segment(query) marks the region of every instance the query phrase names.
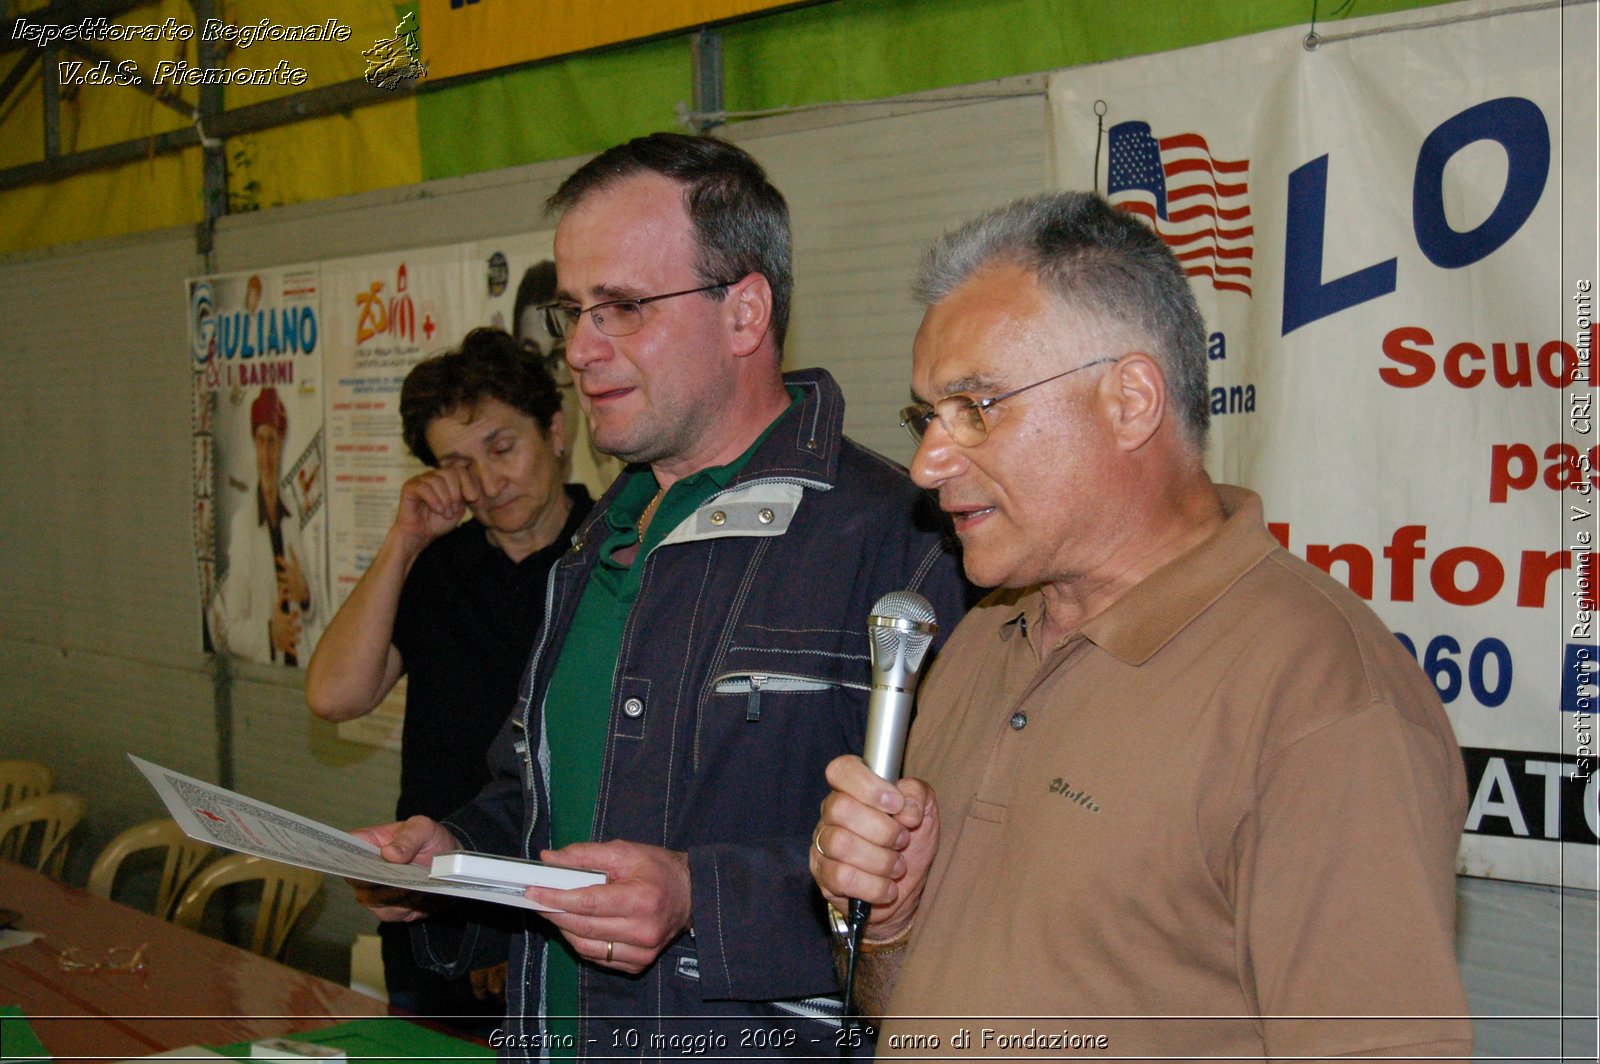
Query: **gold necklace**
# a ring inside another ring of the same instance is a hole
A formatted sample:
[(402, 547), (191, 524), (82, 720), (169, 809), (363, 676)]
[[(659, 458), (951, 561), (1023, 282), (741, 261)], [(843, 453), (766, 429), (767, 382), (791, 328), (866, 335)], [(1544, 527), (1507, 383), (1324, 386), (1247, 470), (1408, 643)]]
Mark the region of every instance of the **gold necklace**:
[(649, 524), (667, 490), (664, 485), (658, 491), (642, 512), (636, 524), (638, 536), (638, 542), (642, 543)]

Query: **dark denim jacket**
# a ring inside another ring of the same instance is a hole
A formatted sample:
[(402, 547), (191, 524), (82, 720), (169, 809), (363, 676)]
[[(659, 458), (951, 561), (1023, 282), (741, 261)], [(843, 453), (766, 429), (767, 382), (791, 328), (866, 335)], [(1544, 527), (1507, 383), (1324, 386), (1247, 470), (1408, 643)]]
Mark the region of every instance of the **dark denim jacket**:
[[(953, 540), (931, 499), (913, 486), (901, 468), (842, 437), (843, 395), (826, 371), (810, 370), (785, 376), (807, 396), (790, 408), (737, 477), (635, 564), (647, 565), (618, 660), (595, 824), (596, 840), (624, 839), (688, 852), (694, 926), (637, 978), (581, 965), (579, 1055), (672, 1055), (697, 1036), (714, 1055), (839, 1055), (839, 1005), (823, 903), (808, 874), (807, 847), (827, 787), (822, 770), (834, 756), (862, 750), (869, 685), (867, 616), (882, 594), (916, 589), (933, 603), (943, 634), (952, 630), (970, 601)], [(627, 472), (600, 502), (550, 576), (545, 628), (535, 646), (514, 712), (489, 753), (494, 779), (473, 803), (444, 821), (465, 846), (477, 850), (535, 858), (548, 839), (543, 702), (551, 673), (605, 533), (603, 517)], [(509, 956), (507, 1055), (538, 1057), (545, 922), (504, 907), (489, 917), (499, 928), (434, 920), (418, 929), (421, 961), (453, 974)]]

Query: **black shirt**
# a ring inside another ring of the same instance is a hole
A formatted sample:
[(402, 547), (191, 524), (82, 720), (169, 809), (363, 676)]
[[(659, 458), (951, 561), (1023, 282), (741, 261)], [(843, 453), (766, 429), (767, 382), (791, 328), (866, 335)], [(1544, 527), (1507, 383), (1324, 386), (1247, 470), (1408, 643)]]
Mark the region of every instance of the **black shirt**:
[(403, 586), (391, 640), (401, 655), (408, 680), (397, 818), (421, 814), (438, 819), (470, 801), (490, 778), (484, 754), (510, 712), (542, 619), (548, 572), (594, 504), (582, 485), (565, 485), (573, 506), (565, 527), (548, 546), (515, 564), (489, 540), (485, 528), (473, 519), (429, 545), (417, 559)]

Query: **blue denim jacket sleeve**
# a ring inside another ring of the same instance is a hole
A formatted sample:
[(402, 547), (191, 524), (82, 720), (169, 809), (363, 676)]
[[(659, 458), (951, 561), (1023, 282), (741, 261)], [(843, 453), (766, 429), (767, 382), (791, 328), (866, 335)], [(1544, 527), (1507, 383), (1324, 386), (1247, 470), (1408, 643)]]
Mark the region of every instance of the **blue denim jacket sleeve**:
[[(437, 915), (411, 925), (412, 948), (419, 964), (450, 977), (460, 977), (473, 970), (500, 963), (508, 958), (510, 933), (523, 923), (522, 910), (485, 903), (462, 903), (446, 907)], [(455, 837), (464, 850), (517, 856), (525, 804), (520, 773), (520, 756), (515, 748), (521, 734), (509, 718), (488, 752), (492, 779), (471, 803), (440, 821)]]

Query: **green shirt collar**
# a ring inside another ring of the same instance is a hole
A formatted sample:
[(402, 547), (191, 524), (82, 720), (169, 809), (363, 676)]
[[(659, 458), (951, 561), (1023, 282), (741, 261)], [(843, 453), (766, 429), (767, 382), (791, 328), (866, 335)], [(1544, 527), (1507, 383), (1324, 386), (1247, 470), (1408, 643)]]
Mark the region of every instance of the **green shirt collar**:
[[(709, 498), (727, 487), (738, 475), (788, 412), (805, 398), (804, 389), (792, 385), (785, 387), (791, 401), (758, 436), (744, 452), (727, 464), (700, 470), (676, 481), (658, 504), (641, 547), (641, 554), (646, 554)], [(636, 541), (638, 520), (660, 489), (653, 471), (648, 468), (629, 478), (605, 513), (605, 520), (610, 531), (600, 550), (601, 560), (609, 565), (610, 554)]]

